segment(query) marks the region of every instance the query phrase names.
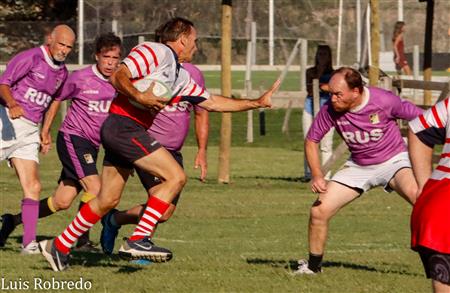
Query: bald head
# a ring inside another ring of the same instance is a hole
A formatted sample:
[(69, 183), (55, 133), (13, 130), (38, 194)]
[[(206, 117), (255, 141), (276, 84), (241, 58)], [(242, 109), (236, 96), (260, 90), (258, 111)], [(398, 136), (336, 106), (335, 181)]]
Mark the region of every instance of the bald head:
[(76, 38), (74, 31), (70, 27), (66, 25), (58, 25), (53, 29), (48, 38), (48, 46), (50, 53), (55, 61), (59, 62), (63, 62), (72, 49)]

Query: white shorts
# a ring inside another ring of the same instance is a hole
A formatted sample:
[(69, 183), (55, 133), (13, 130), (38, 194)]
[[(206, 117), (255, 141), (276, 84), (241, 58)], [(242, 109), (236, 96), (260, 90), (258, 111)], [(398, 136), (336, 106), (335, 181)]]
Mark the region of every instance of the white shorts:
[(358, 189), (364, 192), (378, 186), (383, 186), (387, 192), (391, 192), (392, 190), (388, 185), (389, 182), (401, 168), (411, 168), (409, 157), (407, 152), (401, 152), (385, 162), (379, 164), (364, 166), (359, 165), (350, 160), (345, 163), (344, 167), (335, 174), (330, 180), (340, 183), (349, 187)]
[(0, 144), (0, 161), (4, 160), (8, 160), (12, 158), (17, 158), (35, 161), (39, 164), (39, 158), (38, 156), (40, 143), (39, 128), (37, 124), (24, 118), (14, 119), (10, 119), (8, 109), (0, 105), (0, 131), (1, 135)]

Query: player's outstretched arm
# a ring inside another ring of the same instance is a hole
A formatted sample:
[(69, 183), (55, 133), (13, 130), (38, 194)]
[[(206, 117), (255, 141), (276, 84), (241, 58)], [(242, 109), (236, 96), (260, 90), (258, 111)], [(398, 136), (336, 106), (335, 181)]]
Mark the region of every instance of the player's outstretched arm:
[(9, 110), (9, 115), (11, 119), (15, 119), (20, 117), (24, 115), (24, 111), (22, 107), (18, 104), (12, 95), (11, 91), (9, 86), (5, 84), (1, 84), (0, 87), (0, 97), (5, 101), (6, 105)]
[(322, 172), (319, 154), (319, 145), (320, 144), (308, 139), (305, 139), (305, 149), (306, 157), (309, 166), (311, 170), (312, 177), (311, 184), (311, 190), (315, 193), (321, 193), (327, 191), (327, 183)]
[(130, 72), (126, 65), (121, 64), (118, 69), (114, 72), (110, 78), (112, 85), (115, 87), (117, 91), (134, 100), (140, 104), (150, 109), (161, 110), (164, 106), (163, 102), (167, 102), (167, 99), (158, 97), (153, 94), (154, 83), (145, 92), (141, 92), (136, 89), (130, 80), (131, 76), (132, 77)]
[(252, 100), (250, 99), (233, 99), (221, 96), (216, 95), (212, 95), (209, 99), (205, 100), (198, 105), (212, 112), (236, 112), (243, 111), (260, 108), (268, 108), (272, 106), (272, 102), (271, 100), (272, 96), (278, 89), (280, 85), (280, 80), (277, 80), (262, 96), (257, 99)]

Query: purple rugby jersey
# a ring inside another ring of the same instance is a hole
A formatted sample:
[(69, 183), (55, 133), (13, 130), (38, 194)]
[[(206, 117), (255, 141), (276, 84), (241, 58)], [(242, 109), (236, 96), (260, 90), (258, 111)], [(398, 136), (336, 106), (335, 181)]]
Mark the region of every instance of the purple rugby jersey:
[(99, 72), (96, 65), (92, 65), (72, 73), (68, 78), (62, 89), (61, 94), (54, 99), (61, 101), (69, 99), (72, 101), (67, 114), (60, 128), (61, 132), (82, 137), (90, 141), (98, 147), (100, 144), (100, 129), (105, 119), (107, 118), (111, 102), (116, 96), (116, 91), (106, 78)]
[[(55, 64), (44, 46), (41, 46), (24, 51), (18, 54), (10, 60), (3, 75), (0, 78), (0, 84), (4, 84), (10, 86), (12, 95), (16, 101), (24, 110), (24, 118), (36, 123), (40, 123), (46, 110), (54, 97), (67, 77), (68, 72), (64, 64), (57, 65)], [(4, 101), (0, 99), (1, 103), (5, 105)]]
[[(190, 113), (195, 107), (187, 101), (182, 101), (173, 105), (167, 106), (158, 113), (148, 131), (149, 134), (164, 146), (167, 150), (179, 151), (182, 147), (189, 130), (190, 120)], [(204, 78), (202, 73), (196, 66), (189, 63), (183, 63), (183, 68), (188, 71), (193, 80), (201, 87), (204, 87)], [(201, 111), (206, 111), (196, 105), (195, 109)]]
[(370, 87), (364, 89), (364, 93), (368, 97), (358, 109), (342, 113), (335, 112), (330, 101), (323, 106), (308, 132), (307, 139), (317, 143), (321, 140), (331, 127), (334, 127), (346, 143), (351, 153), (351, 158), (356, 164), (364, 166), (382, 163), (401, 152), (408, 151), (395, 119), (411, 120), (422, 114), (422, 110), (410, 102), (402, 99), (390, 92), (379, 88)]

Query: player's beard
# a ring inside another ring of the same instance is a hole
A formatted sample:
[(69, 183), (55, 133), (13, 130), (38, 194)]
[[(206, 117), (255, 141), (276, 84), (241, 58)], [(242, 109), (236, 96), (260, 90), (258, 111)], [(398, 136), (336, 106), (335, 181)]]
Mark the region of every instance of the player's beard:
[(60, 62), (64, 62), (66, 58), (66, 55), (59, 53), (55, 54), (54, 56), (52, 56), (55, 61)]

